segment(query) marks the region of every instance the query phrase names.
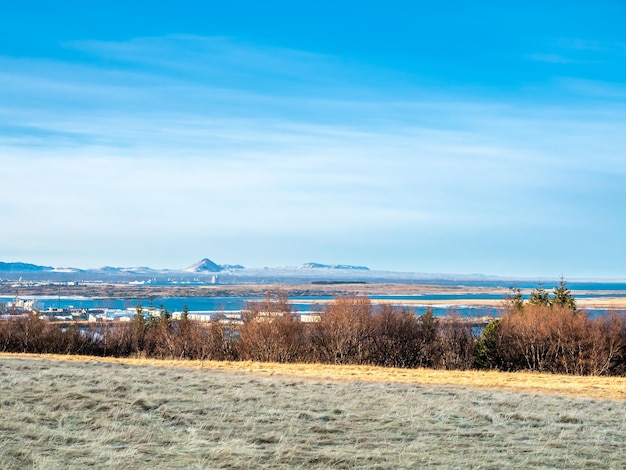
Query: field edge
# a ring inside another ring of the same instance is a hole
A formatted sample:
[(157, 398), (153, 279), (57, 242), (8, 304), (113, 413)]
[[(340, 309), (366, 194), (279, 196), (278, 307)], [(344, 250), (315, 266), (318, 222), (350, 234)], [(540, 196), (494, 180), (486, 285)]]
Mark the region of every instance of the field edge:
[(338, 365), (307, 363), (271, 363), (247, 361), (220, 361), (176, 360), (137, 358), (124, 358), (54, 354), (0, 353), (0, 359), (36, 359), (58, 361), (88, 363), (111, 363), (138, 366), (166, 367), (213, 370), (228, 373), (239, 373), (288, 378), (295, 378), (314, 381), (341, 382), (389, 383), (434, 387), (443, 386), (485, 390), (554, 395), (596, 399), (609, 399), (626, 401), (626, 377), (578, 376), (528, 372), (510, 372), (469, 370), (465, 371), (425, 369), (406, 369), (356, 365)]

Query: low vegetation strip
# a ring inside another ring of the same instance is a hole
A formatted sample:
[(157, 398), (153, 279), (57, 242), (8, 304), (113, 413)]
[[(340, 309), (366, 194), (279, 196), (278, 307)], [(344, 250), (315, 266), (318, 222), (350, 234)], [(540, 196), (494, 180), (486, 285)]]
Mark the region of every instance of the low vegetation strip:
[(76, 355), (0, 353), (0, 360), (11, 359), (35, 359), (85, 364), (118, 364), (123, 365), (193, 369), (249, 374), (272, 377), (294, 378), (310, 381), (406, 384), (433, 387), (461, 387), (474, 389), (555, 395), (601, 399), (626, 400), (626, 377), (586, 376), (578, 376), (524, 372), (477, 371), (473, 370), (461, 371), (455, 370), (409, 369), (356, 365), (338, 365), (299, 363), (270, 363), (250, 361), (223, 361), (167, 360), (140, 358), (93, 357)]
[[(575, 468), (614, 469), (626, 467), (626, 409), (621, 401), (517, 393), (461, 387), (373, 381), (377, 371), (393, 374), (394, 370), (345, 366), (292, 365), (292, 369), (261, 363), (175, 363), (181, 367), (156, 367), (147, 361), (123, 359), (124, 363), (113, 363), (108, 359), (80, 357), (80, 362), (4, 355), (0, 360), (0, 460), (4, 469), (41, 468), (105, 468), (116, 469), (151, 468), (461, 468)], [(286, 375), (290, 369), (294, 373), (312, 372), (306, 379)], [(400, 371), (438, 376), (431, 371)], [(544, 380), (560, 380), (558, 376), (549, 375)]]
[(280, 294), (249, 305), (240, 318), (218, 317), (205, 322), (190, 318), (186, 310), (175, 320), (165, 308), (147, 318), (141, 308), (126, 322), (96, 322), (85, 325), (60, 323), (43, 319), (35, 313), (8, 316), (0, 321), (0, 352), (77, 354), (107, 357), (141, 357), (168, 359), (274, 362), (278, 363), (379, 366), (412, 369), (524, 371), (582, 376), (607, 376), (626, 377), (626, 314), (615, 312), (595, 317), (578, 308), (563, 282), (552, 294), (537, 288), (526, 303), (517, 289), (506, 302), (500, 317), (489, 322), (484, 329), (453, 314), (443, 318), (436, 318), (431, 308), (418, 317), (413, 311), (388, 305), (376, 307), (365, 297), (337, 298), (314, 317), (315, 321), (299, 321), (285, 295)]

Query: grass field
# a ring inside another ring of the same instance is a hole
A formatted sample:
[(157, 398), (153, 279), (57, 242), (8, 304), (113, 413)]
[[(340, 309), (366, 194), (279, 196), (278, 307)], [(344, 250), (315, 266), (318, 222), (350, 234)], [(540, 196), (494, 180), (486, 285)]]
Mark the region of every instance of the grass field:
[(531, 374), (509, 374), (342, 367), (240, 363), (183, 363), (67, 357), (0, 356), (0, 467), (11, 468), (221, 468), (626, 468), (626, 385), (623, 378), (566, 377)]

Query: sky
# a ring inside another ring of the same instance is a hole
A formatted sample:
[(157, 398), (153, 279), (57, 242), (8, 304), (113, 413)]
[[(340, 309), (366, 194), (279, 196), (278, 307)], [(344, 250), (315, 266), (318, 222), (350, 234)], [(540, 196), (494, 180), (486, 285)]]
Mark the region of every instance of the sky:
[(0, 196), (0, 261), (91, 268), (107, 265), (183, 268), (206, 256), (219, 264), (240, 264), (250, 267), (296, 265), (307, 262), (365, 265), (375, 270), (579, 278), (626, 278), (626, 1), (425, 2), (407, 1), (191, 1), (22, 1), (3, 5), (0, 20)]

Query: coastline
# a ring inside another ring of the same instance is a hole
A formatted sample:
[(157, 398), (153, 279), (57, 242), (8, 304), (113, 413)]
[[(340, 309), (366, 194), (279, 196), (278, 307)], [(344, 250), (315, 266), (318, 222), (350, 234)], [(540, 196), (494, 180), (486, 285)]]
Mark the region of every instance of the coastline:
[[(283, 293), (289, 298), (302, 297), (313, 297), (309, 299), (298, 299), (299, 303), (311, 303), (322, 304), (330, 302), (337, 297), (352, 296), (369, 296), (373, 304), (386, 304), (411, 306), (439, 306), (485, 308), (493, 309), (503, 306), (510, 289), (501, 287), (463, 286), (450, 286), (419, 284), (393, 284), (389, 283), (357, 284), (347, 284), (330, 285), (308, 284), (284, 285), (278, 284), (213, 285), (205, 286), (141, 286), (125, 284), (79, 285), (60, 286), (54, 285), (26, 285), (17, 287), (7, 284), (0, 284), (0, 296), (14, 297), (17, 291), (20, 296), (63, 297), (78, 297), (96, 299), (169, 298), (181, 297), (198, 298), (225, 297), (263, 297), (268, 294)], [(626, 297), (612, 296), (616, 291), (594, 291), (586, 289), (581, 291), (571, 290), (574, 297), (585, 294), (586, 298), (576, 298), (578, 309), (589, 309), (626, 310)], [(454, 296), (446, 299), (423, 299), (418, 297), (431, 295)], [(476, 296), (491, 296), (495, 298), (472, 298)], [(531, 289), (525, 289), (522, 293), (527, 294)]]

